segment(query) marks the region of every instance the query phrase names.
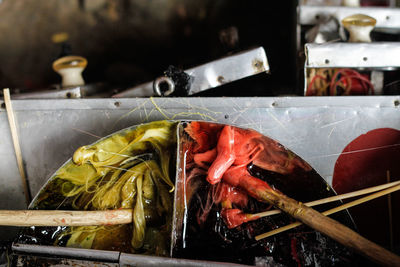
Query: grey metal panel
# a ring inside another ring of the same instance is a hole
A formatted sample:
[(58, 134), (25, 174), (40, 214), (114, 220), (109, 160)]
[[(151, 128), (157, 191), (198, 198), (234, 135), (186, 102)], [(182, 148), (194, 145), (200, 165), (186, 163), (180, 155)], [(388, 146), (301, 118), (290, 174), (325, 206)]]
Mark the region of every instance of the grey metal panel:
[(12, 96), (12, 99), (48, 99), (77, 98), (82, 98), (81, 87), (75, 87), (73, 88), (64, 89), (56, 90), (50, 90), (42, 91), (31, 93), (16, 94)]
[[(265, 51), (263, 47), (260, 47), (245, 51), (209, 62), (208, 63), (185, 70), (186, 73), (193, 77), (193, 81), (190, 87), (189, 95), (191, 95), (235, 81), (247, 77), (261, 73), (270, 71), (270, 69)], [(153, 82), (148, 82), (126, 90), (115, 95), (113, 97), (117, 98), (132, 97), (140, 97), (153, 96)]]
[(108, 262), (113, 262), (117, 263), (119, 260), (120, 252), (114, 251), (109, 251), (89, 249), (73, 248), (50, 246), (37, 245), (21, 244), (16, 243), (12, 245), (12, 250), (15, 252), (27, 254), (48, 255), (65, 258), (81, 259), (88, 260), (94, 260)]
[(120, 266), (123, 267), (131, 266), (142, 267), (163, 266), (168, 267), (180, 266), (191, 267), (208, 267), (229, 266), (236, 267), (245, 266), (249, 266), (247, 265), (235, 264), (231, 263), (217, 262), (207, 261), (193, 260), (172, 258), (156, 257), (152, 256), (129, 254), (121, 253), (120, 260)]
[[(31, 255), (18, 255), (16, 260), (13, 262), (15, 267), (35, 267), (39, 266), (54, 267), (72, 267), (70, 266), (77, 267), (116, 267), (121, 266), (117, 263), (110, 263), (95, 261), (89, 261), (70, 259), (61, 258), (47, 257), (43, 257)], [(7, 265), (0, 265), (5, 267)]]
[(332, 16), (336, 18), (340, 21), (344, 18), (351, 15), (356, 14), (364, 14), (373, 17), (377, 20), (376, 28), (383, 29), (400, 30), (400, 8), (374, 7), (355, 7), (333, 6), (314, 6), (300, 5), (299, 10), (298, 23), (302, 25), (314, 25), (320, 23), (328, 18)]
[[(68, 263), (74, 266), (84, 266), (85, 262), (89, 266), (98, 266), (92, 261), (100, 261), (101, 266), (135, 266), (139, 267), (162, 266), (178, 266), (197, 267), (204, 266), (208, 267), (227, 266), (239, 267), (244, 265), (230, 263), (206, 261), (183, 259), (160, 257), (144, 255), (122, 253), (114, 251), (105, 251), (99, 250), (61, 247), (20, 244), (13, 244), (12, 249), (14, 253), (21, 254), (20, 258), (23, 260), (35, 260), (32, 255), (38, 256), (38, 259), (42, 262), (47, 258), (40, 258), (42, 257), (51, 256), (55, 259), (54, 263), (50, 262), (49, 266), (66, 266)], [(36, 265), (27, 265), (31, 267)]]
[[(32, 194), (35, 195), (48, 178), (67, 160), (71, 157), (75, 149), (82, 145), (91, 143), (102, 137), (129, 126), (150, 121), (166, 119), (182, 119), (205, 120), (231, 124), (247, 128), (252, 128), (277, 140), (307, 161), (331, 184), (335, 161), (346, 145), (356, 137), (373, 129), (386, 127), (400, 129), (400, 114), (399, 110), (400, 96), (374, 96), (372, 97), (297, 97), (275, 98), (158, 98), (112, 99), (34, 100), (17, 100), (13, 102), (20, 135), (21, 147)], [(23, 209), (25, 204), (5, 110), (0, 108), (0, 209)], [(9, 228), (0, 228), (1, 233), (7, 234)]]
[(204, 89), (212, 88), (237, 80), (250, 76), (264, 72), (269, 72), (269, 66), (266, 54), (263, 47), (259, 47), (259, 48), (239, 53), (238, 54), (221, 59), (193, 68), (186, 71), (189, 75), (194, 76), (195, 78), (191, 87), (190, 94), (194, 94), (206, 90)]
[(306, 59), (305, 68), (334, 68), (338, 67), (359, 68), (381, 68), (385, 69), (392, 68), (396, 68), (400, 67), (400, 43), (396, 42), (378, 42), (374, 43), (337, 43), (315, 44), (305, 44)]

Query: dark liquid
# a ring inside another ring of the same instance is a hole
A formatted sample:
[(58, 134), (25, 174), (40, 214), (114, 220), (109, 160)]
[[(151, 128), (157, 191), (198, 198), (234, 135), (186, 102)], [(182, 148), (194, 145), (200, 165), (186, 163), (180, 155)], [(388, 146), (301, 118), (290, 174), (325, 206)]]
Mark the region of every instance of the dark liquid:
[[(220, 204), (214, 204), (204, 223), (198, 223), (198, 213), (205, 204), (211, 185), (207, 183), (205, 177), (196, 177), (204, 181), (193, 196), (189, 206), (186, 222), (186, 231), (173, 250), (176, 257), (189, 258), (204, 260), (221, 261), (253, 265), (262, 263), (269, 264), (279, 263), (289, 266), (295, 266), (299, 265), (312, 266), (317, 263), (321, 266), (354, 266), (357, 262), (353, 254), (347, 249), (333, 240), (305, 226), (300, 227), (259, 241), (254, 240), (255, 236), (294, 222), (290, 216), (282, 214), (262, 218), (251, 222), (245, 223), (235, 229), (228, 229), (220, 215), (221, 208)], [(314, 170), (307, 172), (299, 171), (289, 175), (283, 175), (263, 170), (255, 166), (249, 166), (249, 172), (254, 176), (263, 180), (294, 199), (305, 202), (334, 195), (334, 193), (326, 183)], [(251, 199), (244, 210), (245, 213), (257, 213), (267, 209), (270, 205)], [(349, 226), (354, 227), (348, 212), (341, 212), (335, 216), (335, 219)], [(323, 210), (329, 209), (336, 204), (328, 204), (319, 208)]]

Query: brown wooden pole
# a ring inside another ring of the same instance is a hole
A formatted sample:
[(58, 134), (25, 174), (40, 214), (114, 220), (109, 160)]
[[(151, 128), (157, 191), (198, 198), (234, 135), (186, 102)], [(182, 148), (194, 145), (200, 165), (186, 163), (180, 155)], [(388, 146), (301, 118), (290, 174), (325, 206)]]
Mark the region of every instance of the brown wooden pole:
[(348, 247), (379, 264), (390, 266), (400, 266), (400, 257), (397, 255), (370, 241), (344, 225), (324, 215), (309, 207), (274, 190), (268, 190), (258, 193), (259, 197), (272, 204), (283, 211), (312, 228), (328, 236), (347, 247)]
[(23, 159), (21, 150), (20, 145), (18, 133), (16, 120), (14, 115), (9, 89), (5, 88), (3, 91), (7, 114), (9, 122), (14, 149), (17, 161), (17, 165), (20, 173), (22, 185), (24, 192), (27, 207), (31, 201), (31, 197), (29, 189), (28, 181), (26, 176), (24, 167), (23, 163)]
[[(326, 216), (333, 214), (337, 212), (342, 211), (355, 206), (362, 204), (366, 202), (391, 193), (400, 190), (400, 185), (396, 186), (394, 186), (367, 196), (347, 203), (336, 207), (321, 213)], [(301, 222), (297, 221), (297, 222), (278, 228), (263, 234), (261, 234), (255, 237), (256, 240), (258, 240), (277, 234), (294, 228), (302, 224)]]
[(53, 210), (0, 210), (0, 225), (7, 226), (85, 226), (104, 225), (127, 224), (132, 222), (132, 209), (122, 209), (118, 210), (92, 211), (75, 211)]
[(350, 248), (381, 265), (396, 266), (400, 266), (400, 257), (368, 240), (349, 228), (338, 222), (291, 198), (278, 191), (273, 189), (265, 182), (252, 176), (244, 169), (239, 170), (234, 168), (231, 172), (227, 170), (222, 179), (233, 186), (237, 186), (243, 189), (251, 196), (257, 199), (271, 204), (312, 228), (330, 237), (340, 243)]
[[(400, 185), (400, 181), (396, 181), (398, 182), (393, 182), (363, 189), (343, 194), (325, 198), (305, 203), (303, 204), (309, 207), (333, 202), (350, 198), (354, 198), (354, 197), (371, 193), (392, 187), (398, 185)], [(270, 210), (253, 214), (247, 214), (247, 216), (252, 217), (260, 218), (269, 216), (281, 213), (281, 210), (277, 209), (273, 210)]]

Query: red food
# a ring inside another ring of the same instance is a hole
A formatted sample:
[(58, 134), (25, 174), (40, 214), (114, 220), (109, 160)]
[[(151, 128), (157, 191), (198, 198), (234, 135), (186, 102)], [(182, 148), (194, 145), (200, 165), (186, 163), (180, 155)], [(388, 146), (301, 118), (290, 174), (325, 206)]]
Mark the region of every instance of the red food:
[(194, 162), (200, 167), (206, 169), (208, 169), (211, 164), (215, 159), (217, 156), (217, 149), (215, 148), (202, 153), (198, 153), (194, 155)]
[[(264, 137), (260, 134), (254, 131), (241, 129), (230, 126), (225, 126), (221, 132), (218, 140), (217, 149), (217, 155), (208, 172), (207, 181), (213, 184), (218, 183), (221, 179), (224, 172), (232, 165), (239, 166), (248, 164), (251, 162), (257, 166), (267, 170), (283, 174), (291, 173), (297, 168), (308, 171), (312, 169), (308, 164), (274, 140)], [(202, 160), (210, 163), (214, 157), (214, 151), (208, 159)]]
[(218, 184), (216, 197), (214, 199), (215, 203), (221, 203), (223, 208), (232, 208), (233, 203), (234, 204), (239, 207), (243, 208), (243, 207), (247, 206), (248, 202), (248, 197), (246, 193), (236, 187), (230, 185), (224, 182), (222, 182)]
[(236, 157), (235, 160), (234, 165), (247, 165), (252, 161), (258, 156), (260, 152), (264, 150), (264, 147), (262, 143), (258, 141), (263, 136), (257, 132), (250, 130), (246, 130), (238, 128), (234, 128), (234, 152)]
[(282, 174), (288, 174), (292, 173), (296, 169), (301, 169), (305, 171), (309, 171), (312, 169), (310, 165), (293, 153), (287, 149), (279, 143), (269, 138), (265, 137), (260, 137), (257, 141), (262, 143), (264, 148), (262, 152), (258, 154), (256, 158), (254, 159), (253, 164), (263, 169), (275, 172)]
[(221, 210), (221, 215), (225, 223), (229, 229), (235, 228), (236, 227), (246, 222), (258, 219), (260, 217), (254, 216), (250, 216), (242, 211), (238, 209), (229, 209), (225, 208)]
[(221, 203), (221, 207), (231, 209), (234, 205), (241, 208), (247, 206), (248, 202), (248, 195), (243, 191), (224, 182), (220, 182), (219, 184), (212, 186), (208, 193), (205, 205), (200, 208), (197, 215), (197, 219), (199, 224), (204, 223), (207, 218), (210, 211), (213, 205)]
[(225, 171), (232, 165), (247, 165), (264, 149), (262, 145), (255, 140), (261, 137), (261, 135), (254, 131), (244, 130), (230, 126), (225, 126), (221, 132), (217, 146), (217, 156), (216, 158), (210, 167), (208, 172), (207, 181), (212, 184), (218, 183), (221, 179)]
[(211, 184), (215, 184), (219, 182), (222, 176), (227, 169), (232, 165), (235, 160), (236, 156), (234, 152), (234, 144), (235, 146), (234, 137), (234, 129), (230, 126), (225, 126), (221, 132), (217, 147), (217, 156), (208, 171), (207, 181)]
[(227, 170), (223, 176), (223, 181), (233, 186), (238, 187), (246, 191), (250, 196), (259, 200), (259, 201), (266, 202), (261, 198), (259, 197), (261, 193), (268, 190), (269, 191), (273, 190), (267, 183), (261, 180), (250, 175), (247, 170), (246, 166), (237, 166), (239, 167), (234, 166)]
[(193, 150), (193, 153), (201, 153), (216, 147), (217, 142), (218, 138), (218, 132), (222, 129), (223, 125), (211, 123), (194, 121), (189, 123), (185, 129), (186, 133), (197, 143)]
[[(215, 124), (196, 122), (192, 122), (185, 130), (196, 143), (193, 149), (193, 160), (196, 165), (201, 168), (207, 170), (207, 181), (213, 185), (219, 183), (222, 178), (224, 182), (215, 187), (209, 192), (205, 206), (199, 211), (198, 218), (199, 222), (204, 222), (207, 217), (212, 205), (221, 203), (223, 209), (222, 213), (225, 221), (230, 228), (235, 227), (249, 220), (245, 214), (236, 209), (232, 209), (232, 203), (241, 208), (246, 206), (248, 201), (248, 195), (255, 198), (260, 201), (265, 202), (263, 192), (267, 191), (279, 193), (278, 191), (274, 190), (265, 182), (255, 177), (251, 176), (247, 170), (247, 165), (250, 163), (267, 170), (285, 174), (291, 173), (298, 168), (308, 171), (312, 168), (297, 156), (275, 141), (262, 135), (255, 131), (242, 129), (227, 125), (223, 126)], [(244, 190), (247, 193), (243, 193), (240, 189)]]

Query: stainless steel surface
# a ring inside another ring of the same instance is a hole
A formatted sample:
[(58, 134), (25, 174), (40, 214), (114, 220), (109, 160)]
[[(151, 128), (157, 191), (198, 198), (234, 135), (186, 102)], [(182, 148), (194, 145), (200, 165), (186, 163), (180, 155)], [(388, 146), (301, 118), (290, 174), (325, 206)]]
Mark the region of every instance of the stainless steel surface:
[(335, 68), (339, 67), (358, 68), (370, 68), (391, 69), (400, 67), (400, 43), (392, 42), (378, 42), (376, 43), (337, 43), (315, 44), (306, 44), (305, 49), (306, 57), (305, 68)]
[(175, 266), (196, 267), (208, 267), (229, 266), (236, 267), (245, 266), (249, 265), (244, 265), (231, 263), (217, 262), (207, 261), (191, 260), (185, 259), (167, 258), (150, 256), (142, 255), (129, 254), (121, 253), (120, 260), (120, 266), (123, 267), (132, 266), (143, 267), (162, 266), (171, 267)]
[[(161, 98), (105, 99), (37, 100), (15, 100), (13, 104), (19, 130), (22, 153), (32, 194), (34, 196), (51, 175), (67, 160), (79, 146), (91, 143), (99, 138), (132, 125), (161, 119), (181, 119), (204, 120), (232, 124), (239, 127), (252, 128), (268, 136), (277, 140), (311, 164), (329, 184), (332, 180), (333, 170), (336, 160), (346, 145), (355, 138), (373, 129), (386, 127), (400, 129), (400, 96), (375, 96), (373, 97), (307, 97), (271, 98)], [(0, 169), (2, 173), (0, 180), (0, 209), (25, 209), (23, 190), (21, 185), (5, 109), (0, 108)], [(4, 239), (11, 236), (10, 228), (0, 227), (0, 235)]]
[(27, 93), (13, 94), (11, 99), (64, 99), (77, 98), (81, 98), (98, 94), (105, 90), (105, 85), (101, 83), (97, 83), (93, 84), (90, 84), (61, 89), (59, 84), (55, 88), (46, 90), (38, 91)]
[(13, 243), (12, 246), (12, 250), (15, 252), (29, 254), (44, 255), (48, 255), (66, 258), (71, 258), (89, 260), (94, 260), (108, 262), (118, 262), (119, 260), (120, 252), (112, 251), (107, 251), (90, 249), (72, 248), (52, 246), (34, 245)]
[(327, 18), (332, 17), (332, 16), (336, 18), (340, 21), (344, 18), (351, 15), (356, 14), (364, 14), (372, 17), (377, 19), (376, 30), (396, 32), (400, 32), (400, 8), (374, 7), (355, 7), (333, 6), (314, 6), (300, 5), (298, 12), (298, 23), (302, 25), (315, 25), (327, 20)]
[[(48, 262), (49, 266), (68, 266), (65, 264), (69, 263), (74, 266), (86, 266), (84, 264), (90, 264), (87, 266), (135, 266), (140, 267), (163, 266), (176, 266), (199, 267), (235, 266), (239, 267), (244, 265), (229, 263), (206, 261), (170, 258), (125, 253), (110, 251), (105, 251), (89, 249), (84, 249), (60, 247), (20, 244), (13, 244), (12, 247), (13, 252), (20, 255), (21, 260), (34, 260), (33, 256), (44, 257), (51, 256), (55, 262)], [(93, 261), (99, 262), (100, 265), (95, 265)], [(35, 265), (27, 265), (31, 267)], [(74, 265), (76, 264), (81, 264), (83, 265)]]
[(12, 99), (56, 99), (77, 98), (81, 98), (82, 96), (80, 87), (76, 87), (72, 88), (63, 89), (55, 90), (48, 90), (29, 93), (25, 93), (17, 94), (12, 95)]
[[(269, 67), (266, 54), (263, 47), (258, 48), (243, 52), (220, 59), (192, 68), (184, 71), (189, 75), (194, 77), (194, 79), (190, 89), (189, 95), (195, 94), (205, 90), (217, 87), (221, 85), (235, 81), (246, 77), (265, 72), (269, 72)], [(153, 82), (149, 82), (119, 93), (113, 96), (117, 98), (130, 97), (139, 97), (152, 96), (154, 95), (153, 86)]]
[[(38, 266), (55, 267), (72, 267), (70, 266), (77, 267), (117, 267), (120, 265), (117, 263), (110, 263), (95, 261), (89, 261), (73, 259), (46, 257), (31, 255), (18, 255), (16, 260), (12, 266), (17, 267), (34, 267)], [(9, 267), (6, 265), (0, 265), (2, 267)]]

